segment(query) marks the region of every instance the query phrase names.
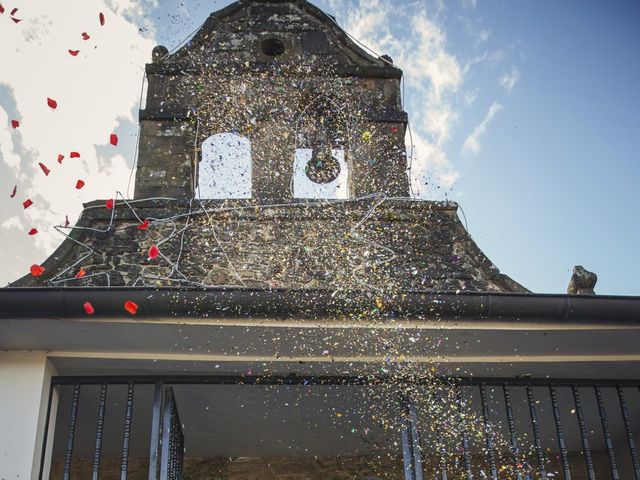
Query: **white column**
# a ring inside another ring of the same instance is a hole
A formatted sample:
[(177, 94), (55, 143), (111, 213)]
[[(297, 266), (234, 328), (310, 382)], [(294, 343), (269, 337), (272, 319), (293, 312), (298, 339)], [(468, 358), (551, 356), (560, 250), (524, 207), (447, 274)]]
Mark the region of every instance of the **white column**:
[[(50, 380), (55, 373), (44, 352), (0, 352), (0, 470), (2, 478), (8, 480), (36, 480), (39, 475), (46, 418)], [(55, 410), (52, 408), (52, 419), (55, 419)]]

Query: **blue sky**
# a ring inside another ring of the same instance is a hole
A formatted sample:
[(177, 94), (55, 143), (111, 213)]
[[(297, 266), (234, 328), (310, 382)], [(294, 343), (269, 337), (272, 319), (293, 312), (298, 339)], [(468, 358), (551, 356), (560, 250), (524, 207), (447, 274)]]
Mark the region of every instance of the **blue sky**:
[[(312, 3), (333, 14), (346, 30), (381, 54), (390, 54), (405, 73), (405, 107), (410, 116), (415, 146), (414, 190), (423, 198), (453, 199), (462, 205), (472, 237), (502, 271), (535, 292), (561, 293), (566, 289), (573, 265), (581, 264), (599, 275), (596, 293), (640, 295), (640, 285), (634, 272), (640, 271), (640, 228), (634, 212), (640, 204), (639, 182), (640, 92), (637, 85), (640, 74), (640, 1), (457, 1), (325, 0)], [(20, 189), (16, 199), (5, 198), (0, 214), (0, 250), (8, 265), (0, 275), (3, 284), (27, 272), (30, 264), (42, 262), (63, 239), (51, 226), (76, 218), (84, 201), (113, 197), (115, 190), (125, 191), (135, 146), (137, 103), (143, 66), (155, 44), (175, 47), (212, 12), (231, 2), (224, 1), (124, 0), (62, 0), (55, 4), (0, 0), (5, 7), (19, 7), (20, 24), (10, 23), (7, 10), (0, 18), (0, 43), (8, 51), (0, 75), (0, 187), (8, 196), (15, 183)], [(44, 179), (36, 162), (52, 157), (59, 150), (72, 148), (83, 148), (83, 159), (75, 164), (64, 164)], [(43, 111), (38, 98), (56, 95), (62, 106), (54, 113)], [(110, 132), (117, 131), (121, 141), (115, 150), (107, 144)], [(101, 29), (96, 23), (96, 11), (105, 11), (108, 22)], [(81, 177), (89, 181), (80, 192), (69, 186)], [(35, 199), (34, 206), (24, 211), (19, 203), (28, 196)], [(84, 43), (76, 37), (83, 30), (90, 30), (92, 39)], [(65, 49), (81, 48), (80, 56), (71, 59)], [(21, 118), (22, 125), (15, 131), (9, 126), (12, 118)], [(32, 237), (25, 233), (35, 225), (40, 232)]]

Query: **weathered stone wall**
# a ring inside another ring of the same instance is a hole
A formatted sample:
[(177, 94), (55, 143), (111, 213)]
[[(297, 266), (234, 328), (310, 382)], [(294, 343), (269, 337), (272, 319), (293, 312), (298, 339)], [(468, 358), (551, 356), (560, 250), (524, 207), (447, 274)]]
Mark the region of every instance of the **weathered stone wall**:
[[(349, 39), (330, 18), (306, 2), (285, 2), (273, 3), (245, 1), (213, 14), (188, 45), (172, 55), (155, 55), (154, 63), (147, 66), (148, 90), (146, 108), (141, 114), (141, 133), (135, 197), (173, 196), (186, 199), (194, 197), (202, 141), (215, 133), (234, 132), (251, 140), (253, 189), (252, 198), (269, 203), (293, 199), (290, 188), (295, 148), (308, 148), (320, 138), (334, 146), (344, 148), (350, 171), (349, 193), (351, 198), (377, 192), (406, 197), (409, 193), (404, 141), (406, 113), (402, 110), (400, 88), (401, 71), (386, 61), (369, 56)], [(265, 53), (264, 40), (277, 40), (283, 48), (277, 56)]]
[[(117, 205), (115, 213), (98, 203), (86, 209), (78, 228), (73, 231), (74, 242), (68, 241), (47, 261), (45, 275), (37, 279), (26, 277), (14, 286), (44, 284), (77, 286), (88, 285), (164, 286), (173, 285), (238, 286), (262, 288), (320, 288), (354, 290), (388, 290), (413, 289), (433, 291), (522, 291), (521, 287), (500, 273), (475, 245), (458, 220), (455, 205), (426, 202), (387, 201), (371, 200), (360, 202), (345, 202), (265, 207), (243, 201), (209, 204), (192, 203), (191, 208), (171, 202), (152, 202)], [(158, 245), (161, 255), (153, 261), (147, 258), (151, 245)], [(149, 228), (139, 229), (143, 219), (150, 219)], [(82, 278), (74, 278), (81, 267), (86, 272)]]

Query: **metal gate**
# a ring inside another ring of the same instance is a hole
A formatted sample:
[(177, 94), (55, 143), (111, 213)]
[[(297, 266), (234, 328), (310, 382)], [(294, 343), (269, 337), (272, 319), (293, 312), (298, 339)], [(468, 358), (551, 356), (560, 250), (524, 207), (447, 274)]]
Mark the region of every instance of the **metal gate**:
[[(134, 414), (134, 385), (146, 385), (147, 396), (140, 401), (149, 409), (148, 399), (152, 401), (150, 430), (144, 432), (150, 440), (148, 480), (182, 480), (185, 440), (172, 385), (280, 385), (312, 387), (316, 385), (353, 386), (387, 385), (400, 401), (404, 412), (399, 422), (405, 480), (464, 478), (513, 479), (517, 480), (559, 478), (567, 480), (640, 479), (640, 464), (635, 441), (640, 432), (640, 382), (627, 380), (568, 380), (497, 378), (444, 380), (436, 389), (432, 379), (428, 382), (414, 378), (403, 380), (382, 377), (212, 376), (140, 377), (54, 377), (51, 388), (66, 389), (64, 413), (59, 409), (60, 425), (67, 430), (58, 432), (58, 451), (63, 452), (64, 480), (70, 480), (79, 411), (96, 412), (96, 417), (89, 422), (95, 426), (92, 444), (93, 480), (99, 480), (106, 421), (110, 413), (106, 399), (110, 385), (119, 385), (124, 404), (118, 416), (124, 420), (117, 440), (121, 446), (121, 480), (126, 480)], [(80, 402), (83, 387), (89, 387), (96, 402)], [(460, 415), (445, 417), (439, 414), (441, 404)], [(426, 412), (423, 408), (425, 397), (436, 407)], [(52, 409), (50, 396), (48, 417)], [(47, 448), (43, 445), (43, 460)]]
[(151, 438), (151, 444), (149, 468), (149, 480), (183, 480), (184, 437), (173, 390), (170, 386), (164, 386), (162, 382), (157, 382), (155, 386)]

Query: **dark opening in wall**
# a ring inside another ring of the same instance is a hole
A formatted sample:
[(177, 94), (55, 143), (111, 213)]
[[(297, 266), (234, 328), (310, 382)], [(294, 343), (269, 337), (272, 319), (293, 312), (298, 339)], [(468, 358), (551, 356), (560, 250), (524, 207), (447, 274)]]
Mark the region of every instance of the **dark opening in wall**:
[(280, 40), (276, 38), (270, 38), (265, 40), (261, 44), (261, 48), (263, 53), (269, 56), (275, 57), (284, 53), (285, 49), (284, 43)]

